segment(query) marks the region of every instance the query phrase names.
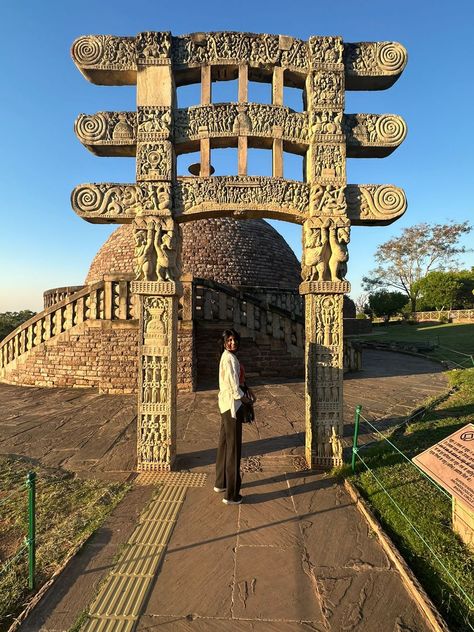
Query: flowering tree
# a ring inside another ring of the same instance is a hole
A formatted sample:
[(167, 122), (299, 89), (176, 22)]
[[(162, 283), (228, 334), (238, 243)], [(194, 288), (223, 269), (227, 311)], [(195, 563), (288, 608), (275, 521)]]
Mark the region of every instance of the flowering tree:
[(459, 223), (435, 224), (422, 223), (403, 229), (401, 235), (386, 242), (379, 247), (375, 255), (375, 260), (378, 266), (370, 272), (368, 276), (363, 278), (363, 289), (370, 291), (379, 288), (394, 288), (405, 293), (410, 302), (411, 311), (416, 311), (416, 302), (419, 291), (416, 283), (431, 271), (451, 268), (456, 265), (458, 255), (467, 252), (466, 248), (459, 243), (462, 236), (471, 231), (471, 226), (468, 221)]

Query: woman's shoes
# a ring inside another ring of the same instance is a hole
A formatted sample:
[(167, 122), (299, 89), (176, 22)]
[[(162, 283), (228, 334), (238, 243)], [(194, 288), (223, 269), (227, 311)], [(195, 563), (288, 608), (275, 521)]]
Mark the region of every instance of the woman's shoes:
[(226, 490), (226, 488), (220, 488), (216, 486), (214, 486), (214, 492), (225, 492)]
[(243, 497), (239, 495), (237, 500), (233, 500), (224, 498), (222, 500), (223, 503), (227, 505), (238, 505), (242, 503), (243, 499)]

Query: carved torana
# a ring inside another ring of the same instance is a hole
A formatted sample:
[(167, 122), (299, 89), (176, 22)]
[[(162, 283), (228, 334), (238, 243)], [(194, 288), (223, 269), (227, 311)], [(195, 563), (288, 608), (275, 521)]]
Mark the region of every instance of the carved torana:
[[(392, 223), (406, 211), (407, 201), (403, 190), (392, 185), (348, 185), (344, 187), (329, 185), (313, 187), (311, 198), (308, 183), (289, 181), (289, 187), (284, 179), (273, 182), (270, 178), (250, 177), (244, 178), (216, 179), (180, 178), (174, 188), (175, 212), (177, 221), (186, 221), (206, 212), (216, 215), (229, 215), (229, 208), (235, 211), (236, 205), (250, 206), (262, 218), (266, 213), (284, 218), (288, 221), (303, 224), (307, 217), (320, 214), (325, 206), (336, 213), (347, 210), (347, 214), (353, 225), (384, 225)], [(140, 213), (158, 214), (171, 207), (171, 185), (165, 183), (155, 184), (151, 183), (133, 184), (102, 183), (78, 185), (72, 193), (72, 207), (78, 215), (92, 223), (129, 223)], [(225, 188), (233, 190), (232, 203), (224, 192), (224, 186), (228, 182), (229, 186)], [(268, 190), (279, 193), (272, 199), (267, 196)], [(211, 193), (219, 194), (219, 198), (211, 197)], [(295, 198), (298, 207), (293, 206)], [(344, 200), (340, 191), (344, 191)]]
[(173, 140), (179, 151), (179, 145), (206, 138), (234, 138), (236, 146), (239, 135), (258, 139), (270, 139), (276, 136), (292, 143), (288, 150), (303, 154), (310, 142), (326, 141), (346, 142), (348, 157), (382, 157), (387, 155), (402, 143), (407, 133), (406, 124), (400, 116), (389, 114), (342, 114), (342, 112), (325, 110), (299, 113), (282, 106), (251, 103), (237, 104), (229, 103), (198, 106), (174, 110), (174, 125), (172, 126), (173, 109), (166, 107), (139, 107), (137, 112), (101, 112), (91, 115), (81, 114), (75, 122), (75, 132), (80, 141), (95, 154), (105, 156), (124, 155), (135, 156), (137, 141)]
[[(386, 157), (406, 138), (406, 123), (394, 114), (344, 113), (346, 90), (388, 89), (402, 73), (407, 61), (406, 49), (396, 42), (345, 43), (339, 36), (310, 36), (307, 41), (284, 35), (241, 33), (227, 31), (173, 36), (169, 31), (144, 31), (134, 37), (86, 36), (75, 40), (71, 56), (85, 77), (94, 83), (108, 85), (137, 84), (137, 111), (81, 114), (75, 124), (76, 135), (89, 150), (99, 155), (136, 156), (136, 184), (101, 183), (80, 185), (72, 193), (72, 207), (82, 218), (95, 223), (133, 223), (135, 246), (135, 281), (131, 284), (140, 306), (140, 340), (138, 424), (138, 469), (171, 469), (175, 454), (177, 313), (180, 293), (181, 223), (207, 217), (274, 218), (301, 224), (303, 241), (301, 294), (305, 296), (306, 358), (306, 456), (310, 466), (328, 467), (342, 464), (343, 295), (351, 289), (346, 279), (351, 225), (382, 225), (391, 223), (406, 211), (405, 193), (394, 185), (346, 184), (346, 157)], [(238, 147), (235, 175), (213, 177), (212, 152), (220, 147)], [(248, 175), (248, 148), (262, 148), (272, 152), (272, 177)], [(238, 79), (238, 102), (212, 103), (212, 81)], [(176, 87), (200, 82), (201, 102), (189, 108), (177, 108)], [(272, 104), (248, 103), (249, 80), (271, 83)], [(302, 180), (285, 179), (285, 151), (304, 156)], [(189, 169), (193, 177), (176, 175), (176, 155), (199, 151), (200, 160)], [(301, 89), (305, 111), (297, 113), (284, 105), (284, 86)]]
[(171, 38), (171, 51), (168, 47), (170, 35), (166, 32), (139, 34), (138, 38), (97, 35), (82, 36), (73, 43), (71, 53), (74, 61), (86, 78), (95, 83), (106, 85), (132, 84), (136, 82), (138, 64), (142, 65), (168, 63), (168, 58), (177, 71), (209, 64), (221, 65), (230, 64), (235, 65), (246, 64), (256, 68), (278, 66), (304, 74), (324, 63), (325, 67), (341, 65), (341, 44), (343, 48), (343, 64), (348, 89), (384, 89), (390, 87), (402, 72), (407, 62), (407, 54), (405, 48), (397, 42), (376, 42), (342, 43), (341, 38), (310, 38), (307, 42), (293, 37), (259, 34), (227, 32), (215, 33), (199, 33)]

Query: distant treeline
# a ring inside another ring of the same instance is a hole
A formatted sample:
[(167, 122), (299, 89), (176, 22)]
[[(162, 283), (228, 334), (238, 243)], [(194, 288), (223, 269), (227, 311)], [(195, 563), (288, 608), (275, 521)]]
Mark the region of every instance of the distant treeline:
[(0, 313), (0, 341), (7, 336), (20, 325), (32, 317), (37, 313), (30, 310), (23, 310), (16, 312), (8, 312)]

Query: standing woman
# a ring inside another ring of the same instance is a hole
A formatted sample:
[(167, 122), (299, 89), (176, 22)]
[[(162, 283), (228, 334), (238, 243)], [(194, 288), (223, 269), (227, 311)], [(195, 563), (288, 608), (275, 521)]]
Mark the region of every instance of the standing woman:
[(219, 390), (218, 401), (221, 414), (221, 426), (216, 463), (216, 480), (214, 491), (219, 492), (226, 492), (223, 503), (228, 504), (239, 504), (243, 501), (240, 492), (241, 483), (240, 466), (242, 439), (242, 423), (244, 419), (244, 405), (252, 404), (256, 396), (248, 389), (248, 398), (244, 393), (241, 367), (236, 355), (240, 342), (240, 336), (233, 328), (223, 331), (222, 340), (222, 353), (219, 368)]

